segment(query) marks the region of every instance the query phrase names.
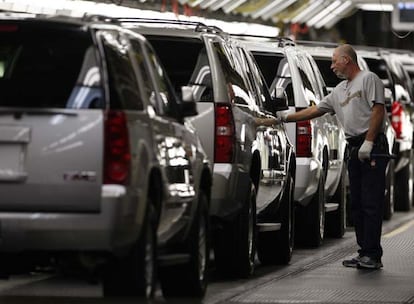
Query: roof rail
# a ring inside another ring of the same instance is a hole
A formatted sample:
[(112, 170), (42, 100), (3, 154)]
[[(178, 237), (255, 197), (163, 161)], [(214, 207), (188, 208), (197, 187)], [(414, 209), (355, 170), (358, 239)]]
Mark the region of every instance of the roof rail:
[(82, 21), (98, 22), (102, 22), (113, 23), (119, 24), (118, 18), (108, 16), (104, 15), (94, 14), (85, 13), (82, 17)]
[(330, 42), (319, 41), (301, 40), (296, 40), (295, 42), (300, 45), (314, 46), (333, 47), (333, 48), (338, 46), (339, 45), (338, 43)]
[(200, 32), (204, 31), (207, 32), (222, 33), (223, 31), (219, 28), (220, 27), (207, 25), (201, 22), (181, 20), (165, 19), (140, 18), (138, 17), (118, 17), (120, 18), (115, 18), (121, 23), (144, 23), (161, 24), (184, 25), (195, 26), (195, 31), (199, 31)]
[(266, 36), (262, 35), (244, 34), (229, 34), (234, 37), (247, 38), (253, 38), (266, 39), (271, 41), (278, 42), (280, 47), (283, 46), (288, 46), (286, 45), (295, 46), (295, 40), (294, 42), (291, 38), (282, 36)]

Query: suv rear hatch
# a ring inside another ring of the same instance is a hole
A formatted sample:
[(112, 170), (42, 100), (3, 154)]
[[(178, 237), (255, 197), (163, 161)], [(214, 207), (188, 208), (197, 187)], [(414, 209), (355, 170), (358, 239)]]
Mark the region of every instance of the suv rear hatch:
[(97, 66), (91, 34), (77, 26), (65, 27), (59, 23), (36, 21), (0, 21), (0, 198), (0, 211), (27, 212), (99, 212), (103, 165), (103, 121), (104, 110), (103, 95), (100, 82), (100, 70)]

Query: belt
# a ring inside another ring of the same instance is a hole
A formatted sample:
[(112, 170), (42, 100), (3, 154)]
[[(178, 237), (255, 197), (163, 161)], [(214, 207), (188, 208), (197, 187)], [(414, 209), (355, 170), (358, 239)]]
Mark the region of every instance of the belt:
[(347, 142), (350, 146), (361, 146), (365, 139), (366, 133), (363, 134), (355, 136), (353, 136), (346, 138)]
[[(353, 136), (346, 138), (348, 145), (353, 146), (361, 146), (365, 139), (366, 135), (366, 133), (363, 133), (363, 134), (355, 136)], [(381, 132), (382, 133), (378, 133), (374, 141), (375, 142), (380, 138), (382, 137), (380, 136), (385, 136), (385, 134)]]

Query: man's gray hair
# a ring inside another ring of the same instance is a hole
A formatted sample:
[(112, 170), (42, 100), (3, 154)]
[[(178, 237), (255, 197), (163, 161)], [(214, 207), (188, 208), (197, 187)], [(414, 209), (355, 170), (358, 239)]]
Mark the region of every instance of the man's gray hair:
[(348, 56), (356, 65), (357, 63), (357, 55), (355, 51), (351, 45), (347, 44), (343, 44), (339, 46), (338, 47), (339, 51), (343, 54)]

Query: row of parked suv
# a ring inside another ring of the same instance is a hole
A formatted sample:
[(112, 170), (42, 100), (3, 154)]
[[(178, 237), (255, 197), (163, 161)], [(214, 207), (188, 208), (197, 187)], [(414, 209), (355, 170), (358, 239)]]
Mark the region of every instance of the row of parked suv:
[[(308, 51), (288, 39), (229, 35), (217, 28), (198, 23), (134, 18), (109, 18), (102, 16), (86, 16), (81, 19), (46, 16), (32, 18), (3, 18), (0, 22), (0, 175), (1, 271), (12, 273), (24, 263), (30, 269), (37, 264), (51, 261), (63, 270), (70, 260), (101, 276), (104, 296), (153, 296), (159, 278), (164, 296), (202, 297), (207, 289), (211, 249), (216, 270), (226, 276), (247, 277), (254, 272), (256, 255), (262, 264), (289, 264), (295, 243), (319, 247), (325, 236), (342, 237), (346, 227), (347, 182), (344, 158), (345, 141), (343, 130), (336, 117), (329, 114), (311, 121), (272, 125), (279, 111), (296, 111), (318, 103), (327, 93), (326, 76), (320, 73), (320, 65)], [(398, 158), (391, 172), (403, 172), (405, 154)], [(393, 152), (405, 149), (404, 143), (397, 140)], [(406, 185), (412, 190), (412, 177)], [(395, 130), (396, 122), (390, 118)]]

